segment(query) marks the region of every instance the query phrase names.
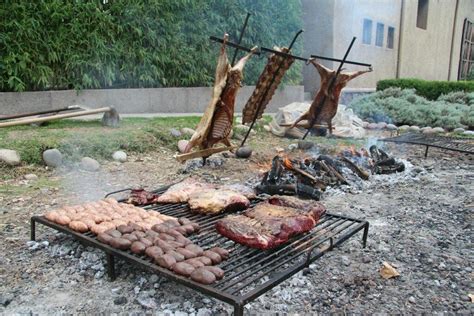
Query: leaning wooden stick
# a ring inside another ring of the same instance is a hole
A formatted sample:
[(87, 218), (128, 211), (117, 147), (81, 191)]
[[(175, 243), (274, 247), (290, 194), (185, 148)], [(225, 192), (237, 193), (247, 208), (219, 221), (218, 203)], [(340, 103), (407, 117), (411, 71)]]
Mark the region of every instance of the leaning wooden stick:
[(98, 109), (82, 111), (64, 114), (60, 114), (51, 116), (20, 120), (10, 122), (6, 122), (0, 123), (0, 128), (2, 127), (6, 127), (19, 125), (23, 125), (48, 121), (59, 119), (74, 117), (100, 113), (112, 111), (110, 107), (104, 107)]
[(226, 151), (230, 151), (235, 149), (238, 147), (234, 146), (228, 146), (224, 147), (219, 147), (209, 148), (192, 152), (183, 154), (177, 155), (174, 156), (175, 159), (180, 162), (184, 162), (187, 160), (195, 158), (200, 158), (207, 157), (213, 154)]

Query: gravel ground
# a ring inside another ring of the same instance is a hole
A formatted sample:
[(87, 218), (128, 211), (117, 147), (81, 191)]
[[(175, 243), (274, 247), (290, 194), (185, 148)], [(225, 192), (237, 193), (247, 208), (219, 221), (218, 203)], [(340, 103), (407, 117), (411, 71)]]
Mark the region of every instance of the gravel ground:
[[(368, 244), (365, 249), (361, 247), (361, 233), (315, 262), (307, 274), (299, 273), (245, 307), (247, 312), (256, 313), (282, 312), (292, 314), (313, 312), (326, 313), (449, 313), (472, 314), (474, 310), (468, 294), (474, 293), (473, 250), (472, 230), (474, 199), (474, 178), (473, 157), (431, 149), (429, 158), (424, 160), (422, 147), (391, 146), (390, 151), (398, 157), (405, 159), (412, 165), (404, 174), (374, 177), (359, 190), (334, 190), (325, 196), (323, 202), (331, 212), (365, 219), (370, 222)], [(136, 313), (151, 312), (180, 315), (198, 315), (231, 314), (234, 310), (231, 306), (209, 298), (148, 272), (139, 270), (121, 261), (117, 261), (118, 277), (115, 282), (108, 282), (105, 272), (105, 258), (101, 252), (81, 245), (65, 235), (40, 227), (37, 234), (37, 242), (29, 242), (29, 217), (52, 207), (102, 197), (104, 193), (132, 185), (143, 185), (152, 187), (194, 174), (218, 182), (235, 182), (258, 178), (264, 164), (275, 154), (269, 151), (254, 155), (250, 161), (220, 158), (212, 160), (211, 166), (189, 168), (176, 164), (167, 151), (147, 157), (131, 157), (126, 164), (107, 163), (99, 173), (80, 172), (72, 168), (46, 173), (48, 178), (59, 181), (58, 187), (38, 187), (27, 195), (0, 195), (0, 238), (2, 238), (0, 264), (0, 314), (116, 313)], [(385, 260), (399, 271), (401, 276), (386, 280), (378, 272)], [(32, 181), (16, 180), (8, 184), (31, 187)]]

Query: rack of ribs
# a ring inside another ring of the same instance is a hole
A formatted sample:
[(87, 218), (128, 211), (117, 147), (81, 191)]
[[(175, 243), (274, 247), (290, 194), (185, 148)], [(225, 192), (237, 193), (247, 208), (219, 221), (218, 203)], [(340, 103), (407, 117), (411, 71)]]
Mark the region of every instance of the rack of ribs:
[[(330, 89), (331, 83), (336, 75), (336, 71), (325, 67), (311, 59), (310, 61), (316, 68), (321, 78), (321, 82), (320, 87), (308, 111), (302, 114), (290, 127), (291, 128), (295, 127), (301, 120), (307, 120), (308, 124), (319, 125), (323, 123), (323, 122), (327, 124), (330, 134), (332, 134), (332, 120), (337, 112), (340, 95), (343, 88), (347, 85), (349, 81), (365, 73), (373, 71), (371, 69), (353, 72), (342, 72), (336, 77), (331, 90)], [(308, 125), (308, 128), (313, 127)]]
[(243, 77), (243, 68), (250, 57), (257, 51), (257, 47), (252, 48), (250, 52), (239, 60), (235, 66), (231, 67), (227, 58), (225, 47), (229, 36), (225, 33), (218, 60), (215, 77), (215, 81), (211, 100), (206, 109), (200, 121), (185, 150), (185, 153), (189, 153), (193, 147), (197, 146), (202, 150), (210, 148), (220, 142), (227, 146), (231, 146), (230, 140), (230, 136), (232, 129), (235, 100), (238, 91)]

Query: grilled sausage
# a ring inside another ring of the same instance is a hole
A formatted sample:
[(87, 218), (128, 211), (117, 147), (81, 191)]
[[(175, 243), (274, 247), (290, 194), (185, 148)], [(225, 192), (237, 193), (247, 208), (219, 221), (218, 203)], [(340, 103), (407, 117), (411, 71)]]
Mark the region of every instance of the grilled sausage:
[(186, 228), (182, 227), (184, 226), (178, 226), (180, 227), (175, 227), (174, 230), (182, 234), (183, 235), (187, 235), (187, 231)]
[(185, 260), (185, 259), (184, 255), (181, 254), (173, 250), (169, 251), (167, 251), (166, 254), (173, 256), (175, 258), (176, 262), (180, 262)]
[(123, 238), (112, 238), (110, 242), (110, 245), (115, 248), (123, 250), (129, 249), (131, 245), (131, 241), (127, 239)]
[(181, 254), (187, 259), (193, 258), (197, 256), (194, 252), (184, 248), (177, 248), (176, 251), (177, 252)]
[(65, 215), (58, 215), (56, 218), (56, 223), (60, 224), (61, 225), (68, 225), (71, 221), (69, 217)]
[(159, 235), (160, 234), (152, 230), (147, 230), (146, 233), (147, 236), (154, 239), (158, 237)]
[(168, 226), (166, 227), (171, 228), (175, 227), (180, 226), (180, 222), (179, 224), (178, 220), (174, 219), (168, 219), (170, 220), (166, 220), (161, 224)]
[(211, 259), (212, 263), (215, 264), (219, 264), (222, 260), (221, 256), (215, 252), (208, 250), (207, 250), (203, 252), (203, 256), (205, 256)]
[(210, 258), (203, 256), (198, 257), (194, 258), (202, 262), (205, 266), (209, 266), (212, 265), (212, 260)]
[(88, 229), (90, 230), (95, 224), (95, 222), (91, 219), (82, 217), (80, 221), (87, 225)]
[(138, 237), (139, 239), (142, 238), (146, 237), (148, 235), (144, 232), (140, 231), (134, 231), (130, 234), (132, 234)]
[(209, 250), (214, 252), (220, 255), (222, 259), (226, 260), (229, 256), (229, 251), (223, 248), (219, 247), (214, 247), (210, 249)]
[(192, 224), (186, 224), (188, 225), (184, 225), (180, 227), (185, 230), (187, 236), (188, 235), (189, 235), (195, 232), (195, 229)]
[(176, 239), (180, 237), (185, 237), (181, 233), (177, 231), (173, 228), (174, 229), (168, 229), (166, 233), (171, 236), (172, 236)]
[(192, 241), (189, 239), (183, 236), (182, 237), (178, 237), (176, 238), (176, 242), (178, 242), (184, 245), (185, 246), (192, 244)]
[(203, 267), (194, 270), (191, 274), (191, 279), (197, 282), (204, 284), (211, 284), (216, 281), (216, 276), (211, 272), (207, 270)]
[(145, 244), (139, 241), (134, 241), (131, 245), (131, 251), (136, 254), (143, 254), (145, 252), (146, 248)]
[(167, 241), (168, 244), (176, 249), (177, 248), (183, 248), (185, 245), (182, 243), (175, 241)]
[(163, 240), (166, 241), (175, 241), (175, 238), (172, 236), (166, 233), (160, 233), (158, 237)]
[(153, 245), (153, 242), (148, 238), (139, 238), (139, 241), (144, 244), (147, 248), (150, 247), (154, 246)]
[(55, 211), (49, 211), (44, 214), (44, 215), (46, 219), (50, 221), (55, 222), (57, 221), (57, 217), (60, 215)]
[(150, 246), (152, 247), (147, 247), (145, 251), (146, 255), (147, 255), (152, 258), (156, 261), (158, 258), (164, 254), (163, 250), (159, 247), (155, 246)]
[(196, 268), (199, 268), (204, 266), (205, 265), (202, 261), (197, 258), (192, 258), (185, 261), (186, 262), (192, 265)]
[(168, 226), (167, 226), (162, 223), (160, 224), (156, 224), (152, 226), (152, 230), (159, 233), (165, 233), (169, 230)]
[(109, 230), (105, 232), (107, 233), (113, 237), (115, 238), (119, 238), (122, 237), (122, 232), (121, 234), (118, 230), (112, 229)]
[(110, 242), (113, 238), (113, 237), (106, 233), (102, 233), (98, 235), (97, 238), (100, 242), (107, 244), (110, 244)]
[(201, 269), (205, 269), (210, 272), (213, 273), (216, 278), (217, 279), (219, 280), (223, 278), (224, 274), (224, 271), (220, 268), (216, 266), (206, 266)]
[(71, 221), (68, 226), (73, 230), (82, 233), (86, 232), (90, 229), (88, 227), (85, 223), (76, 220), (77, 221)]
[(120, 233), (125, 234), (129, 234), (133, 232), (134, 230), (131, 226), (125, 225), (121, 225), (117, 227), (117, 229)]
[(194, 244), (190, 244), (185, 247), (186, 249), (191, 251), (195, 253), (197, 257), (198, 256), (202, 256), (204, 251), (200, 246)]
[(132, 234), (123, 234), (122, 237), (123, 238), (130, 240), (132, 242), (138, 241), (139, 239), (136, 235)]
[(193, 223), (192, 222), (192, 221), (184, 217), (179, 218), (178, 220), (181, 225), (185, 225)]
[(200, 231), (200, 227), (198, 223), (192, 222), (194, 223), (189, 224), (193, 227), (194, 232), (196, 233)]
[(129, 222), (128, 225), (133, 228), (134, 231), (143, 231), (145, 230), (141, 227), (143, 226), (138, 225), (133, 222)]
[(169, 269), (175, 264), (176, 264), (176, 260), (172, 255), (168, 254), (164, 254), (156, 258), (155, 260), (159, 266)]
[(175, 248), (165, 241), (158, 238), (157, 237), (154, 241), (154, 245), (158, 246), (163, 249), (162, 250), (166, 252), (174, 250)]
[(178, 262), (172, 266), (172, 270), (176, 273), (184, 276), (189, 277), (191, 274), (195, 269), (196, 268), (192, 265), (188, 263), (184, 262)]

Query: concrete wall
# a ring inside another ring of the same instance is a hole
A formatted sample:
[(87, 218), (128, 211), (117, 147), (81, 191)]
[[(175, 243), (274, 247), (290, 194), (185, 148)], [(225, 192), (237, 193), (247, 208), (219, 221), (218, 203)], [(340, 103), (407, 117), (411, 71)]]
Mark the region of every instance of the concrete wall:
[(474, 22), (474, 0), (458, 0), (458, 8), (453, 40), (453, 49), (451, 59), (451, 67), (449, 75), (449, 80), (457, 80), (460, 61), (461, 39), (462, 41), (463, 23), (466, 18)]
[[(211, 94), (211, 87), (198, 87), (196, 88), (161, 88), (139, 89), (116, 89), (82, 90), (77, 93), (73, 90), (32, 92), (17, 93), (13, 92), (0, 93), (0, 114), (6, 115), (59, 108), (77, 104), (93, 108), (108, 106), (113, 106), (121, 113), (202, 113), (210, 100)], [(285, 86), (282, 90), (278, 88), (265, 112), (276, 112), (278, 108), (293, 102), (304, 100), (303, 86)], [(253, 91), (255, 86), (243, 86), (238, 94), (236, 102), (236, 113), (240, 112)]]
[(405, 2), (402, 35), (402, 45), (400, 55), (400, 77), (412, 77), (429, 80), (447, 80), (449, 65), (452, 40), (452, 30), (455, 10), (456, 0), (429, 0), (428, 13), (427, 29), (421, 29), (416, 26), (418, 1), (406, 1)]

